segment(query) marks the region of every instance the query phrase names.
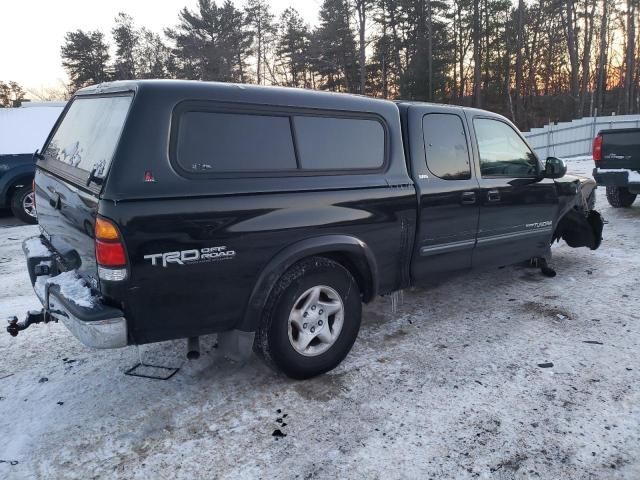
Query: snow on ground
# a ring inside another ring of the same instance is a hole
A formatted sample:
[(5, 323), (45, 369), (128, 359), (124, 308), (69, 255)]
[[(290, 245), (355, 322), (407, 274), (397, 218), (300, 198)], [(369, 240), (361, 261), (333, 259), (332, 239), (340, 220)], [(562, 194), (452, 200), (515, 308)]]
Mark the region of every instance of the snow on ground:
[[(241, 365), (222, 359), (215, 347), (215, 336), (206, 338), (201, 359), (186, 364), (184, 342), (171, 342), (143, 347), (145, 361), (183, 368), (167, 382), (125, 376), (123, 372), (139, 361), (135, 348), (99, 352), (81, 346), (62, 325), (35, 325), (15, 339), (0, 337), (0, 479), (48, 478), (198, 479), (203, 478), (497, 478), (585, 479), (640, 478), (640, 362), (638, 354), (640, 335), (640, 200), (629, 210), (612, 210), (600, 190), (597, 205), (609, 222), (601, 249), (595, 252), (560, 245), (554, 249), (555, 280), (543, 277), (536, 271), (516, 266), (462, 276), (432, 288), (407, 291), (398, 314), (392, 314), (390, 298), (383, 298), (366, 307), (359, 339), (345, 362), (333, 372), (309, 381), (292, 381), (267, 369), (255, 358)], [(0, 312), (18, 312), (39, 305), (29, 286), (20, 248), (22, 239), (37, 232), (35, 227), (0, 227)], [(570, 171), (589, 174), (593, 162), (569, 161)], [(277, 428), (287, 436), (272, 436)]]

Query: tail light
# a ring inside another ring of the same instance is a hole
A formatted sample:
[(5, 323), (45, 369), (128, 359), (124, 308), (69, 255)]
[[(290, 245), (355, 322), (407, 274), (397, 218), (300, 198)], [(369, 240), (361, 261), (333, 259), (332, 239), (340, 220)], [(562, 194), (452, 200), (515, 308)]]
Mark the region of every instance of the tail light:
[(99, 278), (109, 281), (121, 281), (127, 278), (127, 259), (121, 235), (117, 227), (112, 221), (99, 217), (95, 221), (95, 243), (96, 259), (98, 266), (98, 274)]
[(594, 139), (593, 146), (593, 157), (594, 161), (598, 162), (602, 160), (602, 150), (603, 138), (600, 134)]

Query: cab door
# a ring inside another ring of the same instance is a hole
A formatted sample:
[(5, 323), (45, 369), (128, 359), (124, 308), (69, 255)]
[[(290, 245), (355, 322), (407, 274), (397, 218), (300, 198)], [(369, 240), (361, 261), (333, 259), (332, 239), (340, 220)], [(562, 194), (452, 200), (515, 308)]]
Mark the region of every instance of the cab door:
[(417, 284), (430, 282), (441, 275), (470, 269), (472, 264), (472, 253), (475, 245), (479, 213), (479, 187), (472, 164), (469, 132), (462, 108), (411, 105), (408, 110), (411, 168), (419, 199), (417, 234), (412, 264), (412, 279)]
[(487, 266), (501, 266), (543, 256), (548, 252), (554, 227), (553, 223), (558, 205), (558, 194), (553, 180), (541, 178), (542, 166), (534, 153), (516, 129), (507, 121), (499, 117), (488, 116), (481, 113), (468, 113), (474, 134), (474, 148), (479, 169), (479, 221), (477, 242), (472, 261), (474, 267)]

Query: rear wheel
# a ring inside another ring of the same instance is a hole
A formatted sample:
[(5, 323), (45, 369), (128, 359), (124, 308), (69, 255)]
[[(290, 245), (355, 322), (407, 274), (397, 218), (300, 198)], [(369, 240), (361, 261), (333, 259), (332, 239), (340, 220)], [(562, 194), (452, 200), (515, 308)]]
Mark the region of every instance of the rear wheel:
[(361, 318), (361, 300), (358, 286), (350, 272), (338, 263), (322, 257), (311, 257), (296, 264), (287, 271), (276, 284), (267, 302), (253, 348), (269, 365), (296, 379), (310, 378), (328, 371), (337, 366), (348, 354), (358, 334)]
[(23, 186), (14, 191), (11, 200), (11, 210), (15, 217), (26, 223), (33, 224), (37, 223), (37, 219), (34, 194), (32, 188), (29, 186)]
[(610, 205), (615, 208), (627, 208), (631, 206), (636, 199), (637, 195), (629, 192), (628, 188), (622, 187), (606, 187), (606, 193), (607, 199)]

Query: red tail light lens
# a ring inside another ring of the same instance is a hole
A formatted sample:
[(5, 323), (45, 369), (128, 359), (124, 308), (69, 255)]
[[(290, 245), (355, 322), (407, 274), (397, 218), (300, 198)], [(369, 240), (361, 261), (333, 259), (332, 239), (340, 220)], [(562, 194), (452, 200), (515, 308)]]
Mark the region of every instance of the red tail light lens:
[[(117, 267), (126, 271), (127, 261), (122, 239), (116, 224), (109, 220), (98, 217), (96, 221), (94, 230), (96, 242), (95, 241), (96, 261), (100, 267), (107, 267), (108, 270)], [(103, 268), (98, 273), (107, 271)], [(107, 278), (111, 280), (114, 278)]]
[(99, 265), (109, 267), (121, 267), (126, 265), (126, 258), (124, 249), (121, 243), (109, 243), (98, 240), (96, 242), (96, 260)]
[(603, 138), (600, 134), (594, 139), (593, 146), (593, 159), (597, 162), (602, 160), (602, 148)]

